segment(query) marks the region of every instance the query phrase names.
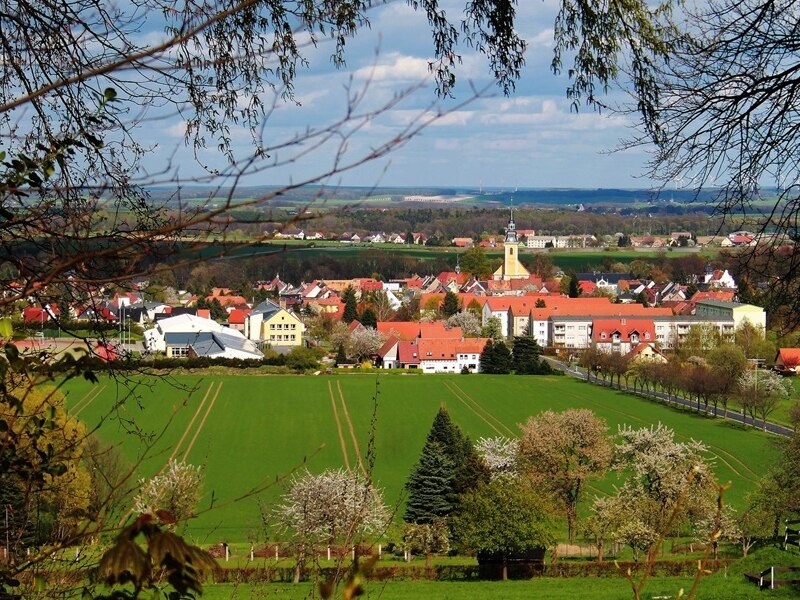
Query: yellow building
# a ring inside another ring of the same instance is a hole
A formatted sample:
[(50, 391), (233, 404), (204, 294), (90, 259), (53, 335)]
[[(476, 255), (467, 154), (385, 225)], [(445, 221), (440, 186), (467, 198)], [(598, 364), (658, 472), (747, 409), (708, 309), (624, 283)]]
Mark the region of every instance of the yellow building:
[(519, 250), (519, 242), (517, 238), (516, 226), (513, 217), (513, 209), (512, 207), (510, 219), (506, 228), (506, 234), (504, 244), (504, 260), (503, 264), (493, 275), (494, 280), (526, 279), (530, 277), (530, 273), (521, 263), (518, 256)]
[(734, 325), (734, 329), (738, 329), (745, 321), (749, 321), (751, 325), (761, 329), (763, 333), (766, 329), (766, 312), (764, 308), (757, 306), (748, 304), (733, 302), (728, 302), (708, 299), (696, 302), (695, 315), (703, 317), (718, 318), (727, 318), (732, 320)]
[(260, 304), (250, 313), (245, 317), (245, 336), (251, 340), (269, 344), (274, 347), (281, 346), (298, 346), (302, 344), (305, 325), (298, 317), (271, 301), (267, 300)]

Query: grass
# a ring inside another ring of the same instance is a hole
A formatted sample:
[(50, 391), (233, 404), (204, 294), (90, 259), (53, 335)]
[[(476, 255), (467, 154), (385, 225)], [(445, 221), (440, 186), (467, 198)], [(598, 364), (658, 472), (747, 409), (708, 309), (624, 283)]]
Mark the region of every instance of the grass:
[[(72, 412), (92, 427), (99, 427), (100, 437), (116, 442), (131, 461), (141, 459), (140, 474), (152, 476), (172, 457), (203, 465), (206, 473), (205, 494), (189, 533), (199, 543), (248, 541), (261, 529), (258, 497), (268, 507), (281, 495), (283, 481), (294, 469), (306, 467), (314, 473), (346, 464), (357, 468), (356, 442), (363, 458), (369, 443), (374, 398), (377, 392), (377, 425), (375, 435), (375, 477), (390, 505), (402, 507), (404, 482), (417, 459), (438, 406), (446, 405), (453, 418), (473, 440), (483, 436), (516, 435), (518, 423), (547, 409), (590, 408), (607, 421), (612, 434), (621, 425), (640, 427), (662, 423), (674, 429), (680, 439), (701, 439), (709, 448), (719, 480), (734, 483), (725, 499), (736, 507), (778, 454), (770, 437), (751, 428), (742, 429), (725, 422), (562, 377), (473, 376), (427, 375), (423, 377), (359, 375), (330, 376), (176, 375), (168, 379), (134, 380), (128, 401), (116, 411), (120, 419), (100, 421), (124, 390), (114, 380), (102, 379), (98, 386), (76, 381), (69, 384), (68, 402)], [(613, 475), (592, 484), (591, 493), (609, 493), (616, 481)], [(127, 432), (123, 422), (136, 422), (146, 433), (144, 440)], [(249, 492), (259, 487), (267, 488), (256, 495)], [(334, 418), (334, 402), (339, 422)]]
[[(633, 597), (628, 582), (621, 577), (602, 577), (561, 579), (543, 577), (528, 580), (451, 582), (447, 581), (406, 581), (370, 582), (366, 583), (364, 598), (380, 598), (384, 600), (408, 600), (422, 598), (445, 600), (470, 600), (476, 598), (491, 598), (495, 600), (528, 600), (532, 598), (546, 598), (550, 600), (571, 600), (578, 598), (585, 600), (626, 600)], [(282, 584), (221, 584), (204, 587), (203, 600), (282, 598), (286, 600), (311, 598), (312, 586), (310, 582), (296, 585)], [(727, 576), (723, 573), (718, 573), (701, 581), (697, 597), (706, 600), (728, 600), (733, 598), (744, 600), (763, 598), (763, 593), (768, 593), (770, 598), (797, 598), (798, 589), (782, 588), (761, 593), (755, 585), (744, 582), (743, 577)], [(660, 577), (651, 579), (641, 598), (677, 598), (680, 590), (688, 591), (693, 583), (690, 577)]]

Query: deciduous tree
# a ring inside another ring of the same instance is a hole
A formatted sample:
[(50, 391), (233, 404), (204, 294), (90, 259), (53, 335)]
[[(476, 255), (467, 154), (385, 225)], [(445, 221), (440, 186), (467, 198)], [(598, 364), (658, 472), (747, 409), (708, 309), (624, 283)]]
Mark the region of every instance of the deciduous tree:
[(548, 501), (541, 491), (516, 479), (505, 477), (498, 477), (463, 496), (459, 510), (452, 519), (454, 536), (460, 547), (472, 549), (479, 553), (499, 555), (502, 560), (502, 579), (508, 580), (508, 561), (513, 555), (532, 550), (551, 547), (556, 542)]
[(571, 409), (563, 412), (546, 411), (535, 417), (529, 418), (521, 428), (520, 451), (525, 472), (539, 485), (552, 491), (567, 519), (569, 540), (574, 538), (579, 505), (588, 479), (605, 471), (611, 461), (612, 451), (605, 422), (588, 409)]

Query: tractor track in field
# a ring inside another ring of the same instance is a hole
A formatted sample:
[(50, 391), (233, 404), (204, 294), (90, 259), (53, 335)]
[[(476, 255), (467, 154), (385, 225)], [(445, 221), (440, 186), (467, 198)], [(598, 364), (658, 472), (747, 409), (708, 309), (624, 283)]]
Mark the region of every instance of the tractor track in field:
[[(707, 444), (703, 442), (709, 453), (713, 455), (721, 462), (725, 465), (735, 474), (740, 477), (749, 481), (755, 481), (754, 479), (741, 473), (727, 460), (721, 455), (724, 454), (735, 461), (752, 474), (757, 476), (754, 472), (731, 453), (715, 445)], [(647, 423), (647, 421), (631, 414), (620, 410), (612, 408), (590, 399), (579, 396), (576, 394), (571, 394), (571, 396), (580, 400), (593, 403), (595, 405), (617, 413), (629, 419), (643, 423)], [(693, 438), (676, 432), (676, 436), (688, 439)]]
[[(483, 421), (493, 430), (500, 436), (504, 436), (504, 434), (487, 419), (465, 400), (459, 395), (458, 391), (452, 388), (449, 383), (450, 382), (443, 382), (446, 389), (458, 400), (463, 404), (478, 417)], [(486, 411), (489, 415), (488, 411)]]
[(92, 389), (80, 400), (76, 404), (73, 408), (73, 415), (76, 417), (97, 399), (107, 386), (103, 385), (98, 389)]
[(364, 475), (367, 476), (367, 472), (365, 468), (362, 460), (360, 448), (355, 432), (353, 424), (350, 418), (345, 399), (340, 383), (337, 379), (337, 388), (339, 395), (343, 415), (347, 424), (355, 452), (359, 468)]
[(185, 462), (206, 422), (209, 415), (221, 391), (223, 384), (221, 380), (218, 385), (215, 393), (209, 404), (204, 416), (196, 429), (193, 437), (183, 456), (183, 461)]
[(204, 396), (191, 419), (180, 438), (176, 444), (167, 460), (167, 464), (176, 457), (179, 452), (181, 446), (186, 438), (189, 434), (197, 418), (201, 412), (214, 386), (214, 382), (211, 382)]
[(331, 404), (336, 425), (345, 467), (349, 471), (351, 470), (346, 443), (340, 418), (338, 412), (335, 395), (330, 381), (328, 381), (328, 387)]
[(511, 438), (519, 437), (513, 430), (491, 412), (486, 409), (482, 404), (473, 398), (457, 384), (452, 382), (445, 382), (450, 386), (456, 389), (461, 395), (465, 399), (480, 411), (481, 411), (489, 418), (506, 431)]

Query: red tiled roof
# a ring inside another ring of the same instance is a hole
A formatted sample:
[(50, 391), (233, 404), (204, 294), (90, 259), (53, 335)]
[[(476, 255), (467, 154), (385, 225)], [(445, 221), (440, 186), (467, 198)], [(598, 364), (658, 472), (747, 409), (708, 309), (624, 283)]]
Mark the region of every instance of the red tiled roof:
[(727, 302), (733, 302), (736, 293), (732, 290), (725, 290), (723, 291), (699, 291), (694, 294), (691, 299), (692, 302), (698, 302), (702, 300), (715, 300)]
[(235, 295), (216, 295), (212, 294), (212, 295), (206, 297), (207, 301), (217, 300), (222, 307), (230, 306), (234, 306), (238, 305), (247, 304), (247, 300), (243, 296)]
[(470, 278), (470, 274), (465, 272), (461, 273), (443, 271), (436, 277), (442, 284), (446, 284), (454, 280), (458, 285), (462, 285), (467, 282)]
[(443, 322), (389, 321), (391, 322), (377, 322), (377, 330), (381, 333), (396, 337), (403, 341), (407, 341), (414, 340), (418, 338), (433, 339), (460, 339), (463, 335), (461, 328), (455, 327), (448, 330)]
[(377, 354), (381, 357), (385, 357), (388, 352), (396, 345), (398, 344), (399, 340), (394, 337), (390, 337), (378, 351)]
[(419, 364), (419, 349), (415, 341), (398, 341), (398, 361), (402, 364)]
[(467, 353), (481, 354), (489, 338), (471, 338), (465, 339), (461, 338), (459, 339), (420, 339), (418, 343), (419, 355), (420, 360), (455, 360), (458, 354)]
[(229, 313), (229, 317), (228, 319), (229, 325), (243, 325), (245, 321), (245, 317), (251, 312), (250, 310), (234, 309)]
[(800, 348), (779, 348), (777, 357), (775, 362), (786, 367), (791, 368), (797, 367), (800, 363)]
[(61, 313), (56, 305), (50, 305), (50, 312), (41, 307), (34, 306), (26, 307), (23, 311), (23, 321), (26, 323), (43, 323), (51, 320), (51, 313), (57, 316)]
[(595, 342), (606, 343), (610, 342), (614, 333), (620, 333), (620, 342), (629, 342), (632, 334), (637, 333), (641, 342), (656, 341), (654, 322), (650, 319), (595, 319), (593, 322), (592, 337)]
[(419, 323), (411, 321), (398, 321), (396, 322), (378, 322), (376, 328), (378, 332), (395, 337), (402, 341), (406, 341), (415, 340), (419, 335)]

